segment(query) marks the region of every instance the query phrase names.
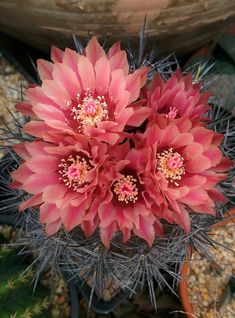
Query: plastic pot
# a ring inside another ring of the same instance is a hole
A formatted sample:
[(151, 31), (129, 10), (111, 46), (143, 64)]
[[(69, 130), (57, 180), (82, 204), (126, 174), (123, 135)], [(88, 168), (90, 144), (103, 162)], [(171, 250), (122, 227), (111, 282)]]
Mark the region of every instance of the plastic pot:
[[(190, 245), (188, 256), (187, 256), (181, 269), (181, 279), (179, 283), (179, 294), (183, 308), (187, 317), (189, 318), (196, 317), (193, 306), (190, 301), (189, 293), (189, 289), (187, 279), (190, 273), (190, 261), (192, 253), (192, 247)], [(225, 226), (227, 224), (231, 223), (235, 223), (235, 208), (232, 208), (226, 216), (220, 221), (219, 222), (212, 225), (211, 228), (214, 229)]]

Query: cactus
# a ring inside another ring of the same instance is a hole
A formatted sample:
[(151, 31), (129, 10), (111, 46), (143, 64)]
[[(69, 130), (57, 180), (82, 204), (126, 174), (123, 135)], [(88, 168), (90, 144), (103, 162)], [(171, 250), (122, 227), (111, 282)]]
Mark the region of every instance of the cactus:
[(0, 308), (1, 318), (42, 318), (50, 317), (48, 308), (49, 306), (49, 290), (39, 284), (38, 284), (34, 292), (33, 289), (32, 279), (34, 275), (33, 270), (28, 268), (28, 265), (26, 260), (19, 257), (16, 248), (9, 247), (9, 245), (5, 245), (6, 240), (3, 234), (1, 232), (0, 239), (0, 243), (3, 243), (0, 248)]

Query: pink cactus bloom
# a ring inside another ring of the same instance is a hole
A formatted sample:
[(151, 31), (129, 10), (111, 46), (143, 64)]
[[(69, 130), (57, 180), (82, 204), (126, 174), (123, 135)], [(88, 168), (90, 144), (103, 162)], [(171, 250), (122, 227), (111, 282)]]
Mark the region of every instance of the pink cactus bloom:
[(165, 122), (175, 121), (183, 116), (191, 119), (191, 121), (198, 120), (202, 120), (203, 116), (209, 108), (207, 102), (211, 94), (208, 92), (201, 93), (199, 84), (193, 84), (192, 79), (192, 75), (183, 76), (180, 70), (178, 70), (172, 75), (170, 79), (165, 82), (160, 75), (156, 75), (150, 85), (149, 89), (145, 93), (147, 100), (147, 105), (151, 108), (152, 120), (160, 126), (164, 125)]
[(186, 118), (181, 118), (176, 122), (161, 129), (158, 125), (153, 125), (148, 128), (143, 137), (139, 139), (139, 145), (144, 146), (148, 149), (148, 164), (147, 165), (149, 173), (147, 177), (152, 180), (152, 184), (148, 187), (150, 197), (155, 201), (152, 210), (158, 218), (165, 219), (170, 223), (175, 222), (179, 224), (186, 232), (190, 232), (190, 221), (189, 212), (198, 213), (215, 214), (215, 202), (225, 201), (225, 198), (216, 187), (216, 184), (227, 177), (225, 172), (231, 167), (231, 161), (223, 156), (219, 146), (224, 136), (200, 126), (193, 126), (192, 122)]
[(152, 213), (151, 201), (148, 192), (148, 185), (142, 176), (145, 172), (146, 155), (145, 151), (140, 150), (130, 149), (128, 141), (123, 145), (114, 147), (112, 153), (115, 155), (114, 162), (110, 164), (105, 173), (106, 181), (106, 194), (96, 207), (98, 211), (100, 222), (99, 224), (102, 242), (109, 249), (111, 239), (114, 233), (119, 229), (122, 233), (124, 242), (128, 241), (132, 232), (137, 236), (147, 241), (151, 247), (156, 235), (163, 236), (163, 228), (157, 216)]
[(13, 181), (13, 187), (20, 188), (33, 196), (19, 206), (21, 211), (31, 206), (39, 207), (40, 211), (40, 222), (46, 224), (46, 231), (49, 236), (58, 231), (63, 223), (65, 229), (69, 231), (79, 224), (84, 228), (85, 233), (90, 233), (96, 228), (96, 224), (91, 222), (84, 222), (84, 218), (92, 202), (94, 194), (97, 189), (99, 181), (99, 172), (107, 156), (107, 145), (104, 143), (98, 143), (94, 140), (87, 141), (84, 137), (80, 141), (73, 145), (66, 145), (60, 144), (57, 146), (46, 142), (36, 141), (31, 143), (27, 142), (17, 145), (13, 148), (21, 157), (23, 161), (17, 170), (12, 173)]
[(113, 144), (118, 141), (125, 126), (139, 126), (146, 118), (149, 114), (149, 109), (138, 104), (133, 104), (139, 97), (140, 88), (146, 83), (148, 68), (142, 67), (131, 74), (129, 72), (129, 65), (127, 59), (126, 52), (121, 50), (119, 42), (115, 43), (109, 50), (107, 55), (94, 36), (92, 37), (82, 55), (68, 48), (63, 51), (53, 47), (51, 54), (52, 63), (44, 60), (38, 60), (38, 71), (42, 82), (41, 86), (32, 87), (27, 89), (26, 94), (29, 101), (18, 104), (18, 110), (27, 115), (34, 117), (42, 121), (32, 121), (25, 126), (25, 131), (34, 136), (39, 136), (38, 125), (47, 126), (52, 131), (62, 134), (78, 135), (83, 134)]

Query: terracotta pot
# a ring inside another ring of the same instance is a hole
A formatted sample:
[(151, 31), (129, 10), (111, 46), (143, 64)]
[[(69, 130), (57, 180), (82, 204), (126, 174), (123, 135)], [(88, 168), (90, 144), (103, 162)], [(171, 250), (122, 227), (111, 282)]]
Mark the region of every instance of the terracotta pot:
[[(190, 245), (188, 256), (185, 260), (183, 265), (181, 269), (181, 279), (179, 283), (179, 295), (185, 312), (188, 318), (191, 318), (196, 317), (194, 311), (193, 306), (190, 301), (188, 284), (187, 282), (187, 278), (190, 273), (190, 260), (192, 252), (192, 248)], [(217, 223), (212, 225), (211, 228), (214, 229), (218, 228), (230, 223), (235, 223), (235, 208), (234, 208), (230, 210), (228, 215), (221, 221)]]
[(51, 45), (54, 44), (63, 47), (72, 44), (72, 33), (85, 38), (89, 32), (98, 36), (107, 36), (111, 41), (127, 39), (131, 37), (137, 41), (139, 32), (143, 25), (145, 15), (147, 18), (147, 35), (151, 44), (155, 44), (166, 53), (174, 51), (186, 54), (207, 43), (216, 40), (223, 31), (227, 25), (235, 21), (235, 2), (231, 0), (154, 0), (142, 1), (128, 0), (95, 0), (79, 0), (75, 1), (59, 0), (22, 0), (0, 0), (0, 30), (14, 37), (31, 44), (40, 49), (48, 52)]

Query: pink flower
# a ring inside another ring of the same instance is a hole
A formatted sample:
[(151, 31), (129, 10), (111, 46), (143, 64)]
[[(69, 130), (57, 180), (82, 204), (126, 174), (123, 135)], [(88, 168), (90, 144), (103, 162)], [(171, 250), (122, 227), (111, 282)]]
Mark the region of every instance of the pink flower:
[[(42, 128), (49, 127), (50, 131), (61, 134), (79, 135), (84, 134), (109, 143), (113, 144), (118, 141), (125, 126), (138, 126), (145, 120), (149, 113), (148, 107), (142, 107), (138, 104), (131, 104), (139, 98), (140, 88), (145, 84), (148, 68), (142, 67), (131, 74), (129, 72), (129, 65), (127, 59), (126, 52), (120, 49), (120, 42), (115, 43), (109, 50), (107, 55), (94, 36), (92, 37), (82, 55), (72, 50), (67, 48), (64, 52), (56, 48), (52, 47), (51, 58), (54, 63), (43, 60), (38, 60), (38, 71), (43, 85), (27, 89), (26, 94), (28, 98), (28, 102), (18, 104), (18, 110), (41, 121), (33, 121), (25, 126), (25, 131), (34, 136), (39, 136), (39, 130), (46, 135)], [(39, 128), (41, 124), (43, 127)]]
[(149, 188), (149, 194), (151, 198), (155, 200), (152, 210), (155, 215), (161, 219), (166, 219), (169, 223), (175, 222), (179, 224), (186, 232), (190, 232), (190, 221), (189, 212), (215, 214), (215, 203), (225, 200), (224, 196), (216, 188), (217, 183), (226, 178), (225, 172), (231, 167), (231, 161), (223, 156), (219, 146), (223, 138), (223, 136), (216, 133), (201, 126), (193, 126), (192, 122), (186, 118), (181, 118), (167, 126), (162, 128), (155, 124), (148, 128), (143, 137), (139, 138), (139, 147), (146, 147), (148, 150), (148, 165), (149, 173), (145, 176), (152, 180), (152, 184)]
[(96, 206), (99, 216), (100, 222), (99, 224), (102, 242), (109, 249), (111, 239), (114, 233), (118, 230), (122, 231), (124, 243), (129, 240), (132, 230), (135, 235), (147, 241), (150, 247), (154, 240), (155, 236), (163, 236), (163, 230), (158, 218), (152, 213), (151, 201), (148, 192), (148, 184), (142, 176), (145, 172), (146, 154), (144, 150), (140, 150), (130, 149), (129, 141), (122, 145), (114, 147), (113, 151), (114, 159), (106, 169), (105, 173), (106, 181), (106, 195)]
[(40, 222), (46, 224), (46, 234), (51, 235), (57, 232), (63, 225), (68, 232), (77, 226), (81, 227), (86, 236), (90, 236), (98, 226), (102, 241), (108, 249), (112, 236), (118, 229), (122, 232), (124, 241), (128, 240), (132, 232), (136, 235), (144, 239), (151, 245), (156, 235), (163, 235), (162, 227), (158, 219), (151, 211), (151, 201), (148, 194), (148, 185), (142, 177), (145, 170), (146, 156), (145, 151), (138, 151), (130, 148), (129, 142), (109, 148), (105, 143), (83, 137), (78, 143), (70, 145), (71, 138), (64, 139), (64, 144), (55, 145), (50, 143), (40, 141), (28, 142), (16, 145), (14, 149), (23, 161), (17, 170), (12, 173), (13, 181), (12, 186), (23, 190), (32, 195), (28, 200), (21, 203), (20, 210), (22, 211), (31, 206), (39, 208), (40, 214)]
[(39, 207), (40, 211), (40, 223), (46, 223), (46, 232), (50, 235), (58, 231), (62, 224), (69, 231), (79, 224), (85, 227), (85, 233), (93, 231), (97, 225), (90, 222), (87, 226), (87, 222), (83, 223), (83, 220), (92, 202), (94, 193), (96, 190), (96, 195), (100, 195), (97, 190), (99, 182), (99, 172), (107, 156), (107, 145), (104, 143), (98, 143), (94, 140), (87, 141), (84, 137), (80, 141), (73, 145), (67, 143), (67, 145), (60, 144), (57, 146), (45, 142), (37, 141), (31, 143), (27, 142), (17, 145), (13, 148), (21, 157), (23, 161), (17, 170), (12, 173), (14, 187), (22, 189), (33, 196), (20, 205), (20, 211), (24, 210), (30, 206)]
[(190, 118), (192, 121), (197, 120), (201, 120), (203, 116), (209, 108), (207, 102), (211, 94), (207, 92), (201, 94), (199, 84), (193, 84), (192, 79), (192, 75), (183, 76), (180, 70), (178, 70), (172, 75), (170, 79), (165, 82), (158, 73), (151, 83), (149, 90), (145, 91), (148, 105), (151, 109), (152, 117), (151, 115), (152, 121), (160, 126), (164, 126), (168, 122), (175, 121), (179, 118), (184, 117)]

